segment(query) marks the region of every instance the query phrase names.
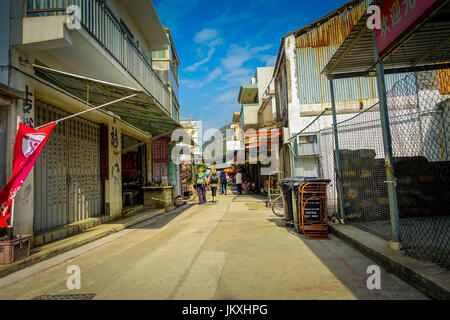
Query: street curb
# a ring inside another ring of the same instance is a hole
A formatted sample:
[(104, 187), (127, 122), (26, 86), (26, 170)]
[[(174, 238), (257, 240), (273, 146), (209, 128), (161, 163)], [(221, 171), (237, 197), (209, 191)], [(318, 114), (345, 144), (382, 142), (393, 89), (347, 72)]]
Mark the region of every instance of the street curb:
[(426, 295), (434, 299), (441, 300), (450, 300), (450, 271), (430, 263), (425, 263), (407, 256), (403, 254), (400, 250), (393, 250), (388, 248), (388, 241), (382, 239), (372, 234), (348, 225), (330, 223), (329, 226), (331, 233), (346, 242), (381, 266), (387, 271), (397, 276)]
[[(0, 265), (0, 278), (4, 277), (12, 273), (28, 267), (53, 257), (95, 241), (122, 230), (145, 221), (162, 215), (168, 213), (174, 213), (178, 211), (183, 212), (192, 206), (189, 204), (185, 204), (169, 211), (161, 210), (137, 214), (134, 216), (122, 218), (118, 220), (98, 225), (94, 227), (87, 229), (82, 232), (57, 241), (31, 249), (36, 251), (30, 255), (30, 256), (8, 265)], [(77, 242), (75, 238), (81, 238)]]

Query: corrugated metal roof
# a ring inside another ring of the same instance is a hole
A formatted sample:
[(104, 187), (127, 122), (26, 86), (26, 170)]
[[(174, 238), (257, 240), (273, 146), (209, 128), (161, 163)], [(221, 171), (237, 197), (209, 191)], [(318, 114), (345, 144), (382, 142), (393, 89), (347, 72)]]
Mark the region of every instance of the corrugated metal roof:
[[(283, 50), (283, 46), (285, 39), (291, 35), (294, 35), (301, 40), (297, 40), (297, 47), (320, 46), (331, 44), (340, 44), (345, 38), (354, 25), (359, 19), (358, 15), (363, 15), (369, 3), (373, 0), (352, 0), (332, 11), (332, 12), (327, 15), (306, 26), (292, 32), (282, 37), (280, 46), (274, 70), (274, 77), (280, 64)], [(342, 14), (343, 13), (348, 16), (348, 19), (343, 19)], [(329, 25), (321, 26), (331, 20), (333, 20)]]
[(365, 12), (367, 7), (366, 2), (362, 1), (354, 4), (347, 4), (347, 6), (339, 11), (333, 16), (324, 21), (319, 23), (315, 26), (314, 25), (303, 31), (296, 34), (296, 44), (297, 48), (314, 47), (333, 45), (340, 45), (346, 38), (360, 18)]
[[(330, 103), (329, 81), (321, 71), (327, 63), (338, 47), (337, 45), (330, 45), (332, 46), (301, 48), (297, 49), (298, 77), (298, 82), (299, 100), (300, 104)], [(334, 89), (336, 101), (358, 101), (368, 99), (377, 99), (378, 97), (376, 81), (376, 77), (359, 77), (357, 78), (340, 79), (334, 81)], [(392, 75), (386, 75), (386, 85), (387, 89), (391, 88), (394, 83), (404, 77), (404, 74), (396, 74)]]
[[(337, 45), (323, 47), (305, 48), (297, 49), (298, 75), (299, 99), (301, 104), (309, 104), (330, 102), (330, 97), (329, 84), (325, 75), (321, 74), (321, 71), (338, 47)], [(374, 99), (377, 97), (376, 90), (376, 82), (374, 78), (359, 78), (355, 79), (344, 79), (335, 82), (335, 95), (336, 101), (340, 101), (370, 99)]]
[[(450, 43), (449, 39), (450, 31), (450, 2), (447, 0), (441, 2), (442, 7), (428, 15), (425, 19), (427, 19), (423, 25), (417, 24), (418, 29), (412, 33), (405, 35), (400, 41), (404, 42), (393, 50), (389, 50), (382, 56), (385, 68), (392, 68), (396, 67), (432, 64), (440, 62), (445, 62), (450, 60)], [(326, 74), (363, 71), (373, 68), (374, 63), (373, 42), (373, 30), (367, 29), (366, 22), (369, 15), (365, 14), (360, 19), (348, 36), (333, 56), (323, 71)], [(378, 3), (381, 1), (377, 0), (372, 3)]]

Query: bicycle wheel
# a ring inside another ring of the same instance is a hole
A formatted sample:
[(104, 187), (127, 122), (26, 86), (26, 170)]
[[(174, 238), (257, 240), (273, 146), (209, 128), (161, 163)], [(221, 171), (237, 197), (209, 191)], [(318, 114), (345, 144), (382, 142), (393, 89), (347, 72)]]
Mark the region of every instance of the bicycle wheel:
[(272, 205), (272, 210), (274, 214), (275, 215), (279, 217), (283, 217), (284, 215), (284, 211), (282, 199), (282, 195), (279, 195), (274, 201)]

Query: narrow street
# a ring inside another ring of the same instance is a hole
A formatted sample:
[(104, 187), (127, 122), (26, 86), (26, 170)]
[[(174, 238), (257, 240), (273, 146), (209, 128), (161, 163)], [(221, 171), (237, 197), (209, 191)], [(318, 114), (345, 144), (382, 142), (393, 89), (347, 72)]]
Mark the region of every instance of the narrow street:
[[(190, 208), (179, 214), (168, 213), (79, 248), (55, 257), (0, 279), (0, 299), (31, 299), (44, 295), (81, 294), (95, 294), (94, 299), (374, 299), (378, 300), (401, 299), (428, 299), (424, 295), (391, 274), (381, 271), (381, 290), (370, 290), (366, 287), (367, 267), (375, 263), (330, 234), (330, 240), (308, 240), (283, 226), (282, 219), (273, 215), (270, 209), (266, 208), (262, 198), (251, 196), (229, 196), (219, 196), (216, 204), (209, 202), (201, 206), (193, 203)], [(79, 266), (81, 271), (81, 289), (67, 290), (66, 281), (69, 276), (66, 272), (69, 265)]]

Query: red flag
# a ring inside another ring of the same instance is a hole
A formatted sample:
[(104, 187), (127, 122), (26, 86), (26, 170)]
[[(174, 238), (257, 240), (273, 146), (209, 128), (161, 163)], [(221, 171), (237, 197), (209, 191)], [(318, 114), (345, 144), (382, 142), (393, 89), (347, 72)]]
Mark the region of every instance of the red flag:
[(22, 124), (20, 124), (16, 138), (14, 148), (13, 171), (12, 176), (4, 188), (0, 192), (0, 228), (4, 228), (8, 227), (7, 219), (10, 217), (10, 209), (12, 201), (23, 184), (30, 171), (37, 159), (40, 153), (48, 139), (51, 132), (56, 125), (56, 122), (40, 129), (34, 129)]

